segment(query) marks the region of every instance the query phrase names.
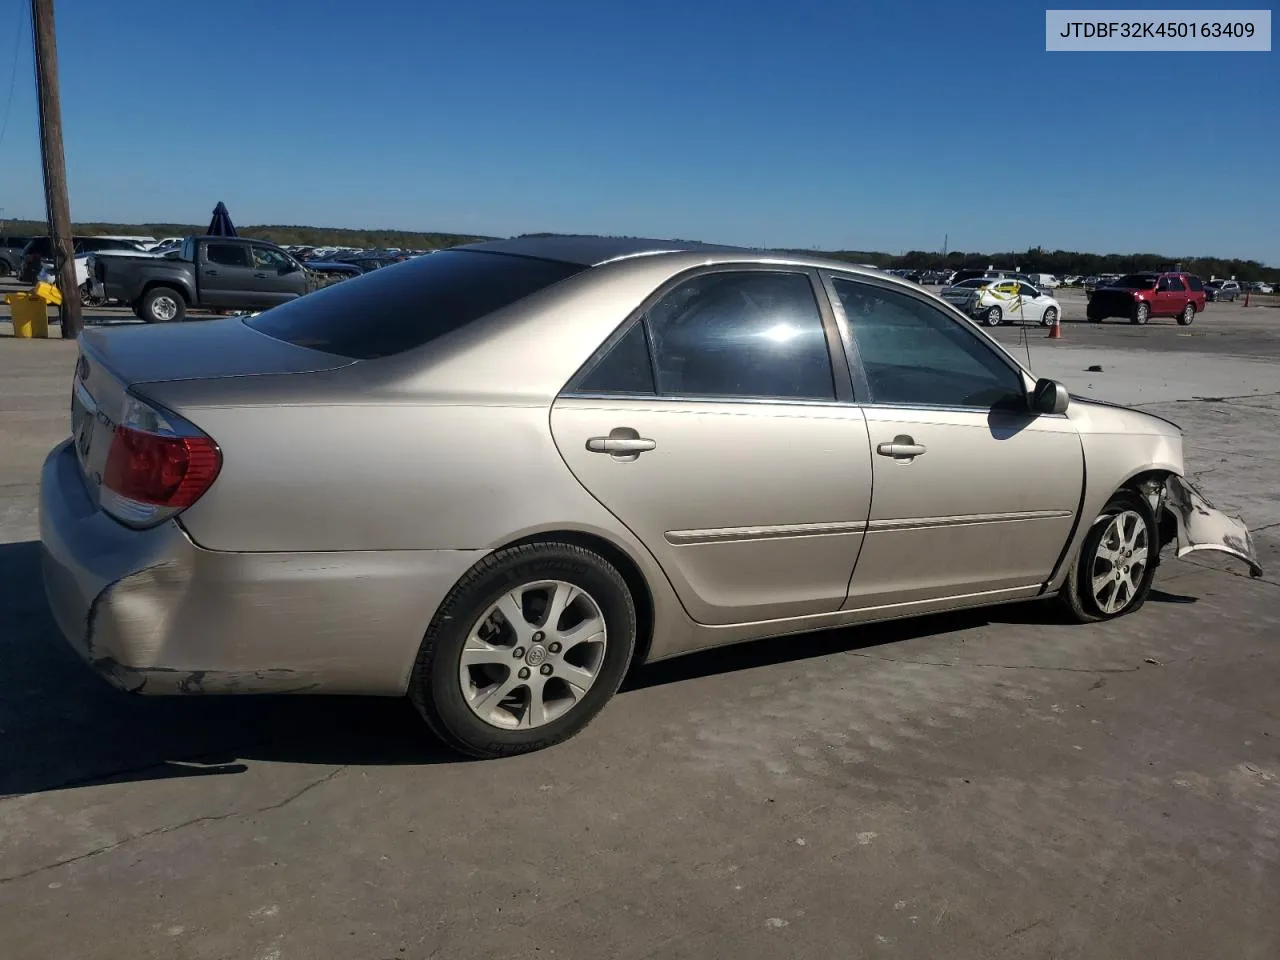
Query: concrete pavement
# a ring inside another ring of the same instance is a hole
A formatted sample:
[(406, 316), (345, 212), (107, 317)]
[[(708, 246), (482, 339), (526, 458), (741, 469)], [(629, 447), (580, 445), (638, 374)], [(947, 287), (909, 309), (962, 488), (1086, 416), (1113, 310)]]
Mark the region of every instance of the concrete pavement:
[(546, 753), (501, 762), (461, 763), (439, 749), (402, 702), (320, 698), (152, 700), (117, 694), (88, 673), (57, 637), (39, 586), (34, 508), (36, 471), (45, 451), (64, 434), (73, 344), (0, 340), (0, 940), (5, 958), (162, 958), (817, 957), (1277, 957), (1280, 949), (1280, 734), (1276, 694), (1280, 629), (1280, 386), (1258, 355), (1274, 357), (1272, 331), (1245, 314), (1206, 351), (1173, 344), (1181, 328), (1150, 326), (1134, 351), (1129, 327), (1069, 325), (1065, 343), (1030, 340), (1034, 366), (1077, 392), (1138, 403), (1185, 426), (1189, 467), (1211, 500), (1246, 514), (1268, 567), (1265, 581), (1251, 581), (1230, 561), (1167, 562), (1149, 604), (1136, 616), (1094, 627), (1062, 626), (1036, 607), (1014, 607), (751, 644), (648, 667), (581, 737)]

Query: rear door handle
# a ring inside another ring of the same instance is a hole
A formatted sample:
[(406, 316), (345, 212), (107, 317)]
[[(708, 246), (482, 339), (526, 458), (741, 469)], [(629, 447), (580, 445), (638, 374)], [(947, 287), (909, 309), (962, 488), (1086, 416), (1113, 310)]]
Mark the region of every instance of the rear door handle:
[(595, 437), (587, 440), (586, 447), (590, 452), (611, 454), (616, 456), (621, 455), (636, 455), (656, 448), (656, 441), (645, 438)]
[(265, 273), (255, 273), (253, 276), (258, 279), (267, 279), (268, 275)]
[(916, 443), (912, 437), (905, 435), (896, 436), (893, 442), (881, 443), (877, 447), (877, 453), (882, 456), (890, 457), (900, 460), (909, 460), (926, 453), (926, 446)]

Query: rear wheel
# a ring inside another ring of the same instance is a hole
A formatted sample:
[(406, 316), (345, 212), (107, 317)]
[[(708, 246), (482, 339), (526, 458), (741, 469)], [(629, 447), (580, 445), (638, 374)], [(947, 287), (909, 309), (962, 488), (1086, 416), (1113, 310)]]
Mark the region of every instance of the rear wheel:
[(0, 278), (6, 278), (14, 272), (10, 263), (6, 260), (0, 258)]
[(79, 286), (79, 292), (81, 303), (87, 306), (97, 306), (102, 304), (105, 300), (93, 296), (91, 290), (91, 286), (87, 281)]
[(1196, 312), (1194, 303), (1188, 302), (1179, 316), (1178, 321), (1179, 325), (1191, 325), (1194, 321)]
[(1002, 322), (1002, 309), (998, 306), (991, 306), (985, 313), (983, 317), (983, 321), (987, 326), (994, 327), (999, 326)]
[(1155, 521), (1148, 503), (1136, 494), (1124, 491), (1113, 496), (1093, 522), (1059, 596), (1060, 601), (1073, 620), (1083, 623), (1112, 619), (1138, 610), (1147, 599), (1158, 560), (1159, 545)]
[(1139, 325), (1143, 325), (1147, 323), (1150, 315), (1150, 306), (1145, 302), (1140, 302), (1136, 307), (1132, 315), (1132, 323)]
[(423, 639), (408, 690), (412, 701), (431, 729), (452, 748), (474, 757), (487, 758), (531, 752), (564, 741), (584, 729), (616, 692), (630, 663), (636, 639), (636, 614), (632, 596), (618, 571), (597, 553), (574, 545), (548, 542), (501, 550), (477, 564), (446, 597)]
[(186, 306), (185, 301), (181, 294), (171, 288), (160, 286), (147, 291), (139, 302), (136, 312), (143, 320), (150, 323), (165, 322), (178, 322), (184, 319)]

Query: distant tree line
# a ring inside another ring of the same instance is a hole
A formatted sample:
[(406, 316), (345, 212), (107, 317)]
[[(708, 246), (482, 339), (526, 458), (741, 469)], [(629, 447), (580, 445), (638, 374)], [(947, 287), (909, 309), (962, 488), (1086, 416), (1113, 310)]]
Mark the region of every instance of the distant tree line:
[(857, 263), (869, 264), (888, 269), (953, 269), (994, 267), (1015, 269), (1024, 273), (1046, 273), (1058, 276), (1075, 275), (1087, 276), (1108, 273), (1126, 273), (1178, 268), (1201, 277), (1235, 278), (1239, 281), (1280, 283), (1280, 268), (1267, 266), (1257, 261), (1199, 256), (1179, 257), (1145, 253), (1133, 254), (1097, 254), (1058, 250), (1048, 251), (1038, 247), (1019, 252), (984, 253), (953, 251), (944, 256), (941, 252), (912, 251), (899, 255), (860, 251), (823, 252), (823, 255)]
[[(1203, 277), (1233, 277), (1240, 281), (1280, 283), (1280, 269), (1256, 261), (1199, 256), (1178, 257), (1146, 253), (1130, 254), (1093, 254), (1036, 247), (1024, 251), (988, 253), (953, 251), (946, 253), (913, 250), (900, 255), (869, 251), (799, 251), (890, 269), (911, 269), (1014, 268), (1025, 273), (1048, 273), (1056, 275), (1092, 275), (1178, 268)], [(239, 234), (284, 245), (331, 246), (367, 248), (437, 249), (494, 238), (453, 233), (350, 229), (291, 225), (236, 226)], [(208, 225), (164, 223), (124, 224), (95, 222), (74, 224), (73, 233), (86, 235), (105, 234), (167, 236), (181, 236), (204, 233)], [(3, 224), (4, 235), (43, 235), (48, 231), (43, 221), (11, 220)], [(557, 233), (535, 233), (522, 236), (553, 236)]]

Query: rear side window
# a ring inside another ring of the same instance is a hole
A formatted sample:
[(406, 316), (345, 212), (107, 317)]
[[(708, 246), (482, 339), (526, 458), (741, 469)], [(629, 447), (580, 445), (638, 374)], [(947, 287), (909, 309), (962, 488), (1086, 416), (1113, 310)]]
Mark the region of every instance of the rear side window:
[(210, 263), (229, 266), (250, 267), (249, 253), (247, 247), (241, 244), (209, 243), (205, 249), (205, 258)]
[(246, 321), (250, 327), (269, 336), (304, 347), (356, 359), (372, 359), (398, 354), (423, 345), (585, 270), (579, 265), (518, 256), (470, 251), (444, 251), (349, 279), (276, 307)]

